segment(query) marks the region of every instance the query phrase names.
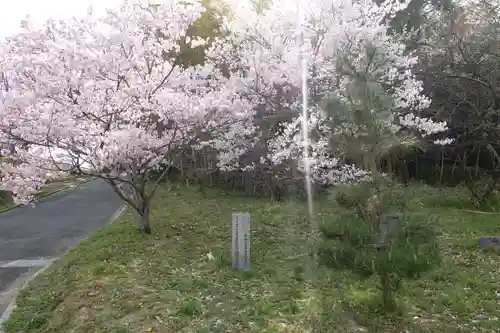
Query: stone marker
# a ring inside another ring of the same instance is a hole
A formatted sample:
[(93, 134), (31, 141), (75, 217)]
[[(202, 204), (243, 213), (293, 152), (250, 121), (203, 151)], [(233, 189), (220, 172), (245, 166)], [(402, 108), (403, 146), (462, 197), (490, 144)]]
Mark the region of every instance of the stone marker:
[(477, 244), (481, 247), (493, 247), (500, 248), (500, 236), (483, 236), (481, 237), (480, 237)]
[(246, 213), (232, 213), (232, 263), (233, 267), (241, 269), (250, 269), (250, 214)]

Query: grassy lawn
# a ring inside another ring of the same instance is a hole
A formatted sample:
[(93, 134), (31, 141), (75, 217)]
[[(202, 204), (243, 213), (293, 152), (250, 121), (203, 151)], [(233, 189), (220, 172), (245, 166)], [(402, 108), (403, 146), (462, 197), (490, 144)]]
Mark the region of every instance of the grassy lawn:
[[(86, 179), (87, 178), (81, 177), (68, 176), (60, 178), (54, 179), (46, 183), (46, 186), (45, 186), (39, 190), (35, 197), (40, 198), (46, 196), (63, 189), (73, 186)], [(10, 202), (4, 202), (0, 201), (0, 211), (6, 209), (15, 205), (14, 203)]]
[[(406, 284), (400, 299), (406, 313), (398, 317), (384, 318), (376, 313), (371, 305), (376, 285), (374, 280), (360, 281), (346, 273), (324, 270), (316, 266), (310, 255), (316, 234), (306, 215), (306, 206), (297, 202), (274, 203), (270, 201), (236, 197), (209, 190), (207, 199), (188, 189), (181, 189), (171, 192), (164, 189), (158, 193), (152, 218), (153, 234), (149, 236), (137, 233), (129, 212), (119, 221), (100, 230), (32, 281), (18, 299), (18, 307), (4, 327), (5, 332), (89, 333), (94, 332), (121, 333), (160, 332), (164, 333), (253, 332), (454, 332), (497, 332), (500, 325), (500, 278), (499, 252), (476, 250), (475, 244), (479, 235), (500, 234), (500, 215), (463, 212), (451, 207), (415, 207), (420, 211), (437, 216), (445, 259), (441, 268), (429, 274), (422, 280)], [(231, 215), (233, 211), (250, 212), (252, 219), (252, 271), (239, 271), (231, 268), (230, 257)], [(335, 206), (318, 202), (316, 221), (335, 215)]]
[(66, 177), (59, 178), (48, 181), (44, 187), (35, 195), (38, 197), (42, 197), (58, 191), (65, 188), (77, 185), (79, 183), (89, 178), (87, 177), (66, 176)]
[(2, 200), (0, 202), (0, 211), (1, 211), (10, 207), (14, 204), (6, 202)]

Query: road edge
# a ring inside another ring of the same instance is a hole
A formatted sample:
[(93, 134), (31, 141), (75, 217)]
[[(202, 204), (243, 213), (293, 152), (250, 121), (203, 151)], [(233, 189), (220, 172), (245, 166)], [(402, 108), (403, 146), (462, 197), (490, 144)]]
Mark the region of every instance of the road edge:
[[(64, 254), (57, 258), (53, 258), (47, 265), (37, 270), (33, 273), (29, 274), (29, 271), (25, 273), (20, 276), (14, 281), (12, 285), (15, 286), (14, 290), (11, 295), (11, 299), (12, 298), (4, 312), (0, 316), (0, 333), (4, 333), (3, 327), (3, 323), (9, 319), (12, 313), (16, 307), (16, 301), (17, 297), (22, 290), (27, 286), (27, 284), (39, 274), (47, 269), (55, 262), (66, 255), (69, 251), (76, 247), (81, 242), (87, 239), (92, 233), (85, 237), (80, 240), (76, 245), (68, 249)], [(126, 209), (128, 205), (124, 204), (116, 210), (103, 227), (108, 224), (112, 224), (117, 221)], [(87, 180), (86, 182), (91, 180)], [(79, 184), (83, 184), (83, 182)]]
[[(96, 177), (92, 177), (90, 178), (85, 180), (77, 183), (74, 187), (70, 185), (57, 190), (56, 191), (45, 194), (37, 198), (38, 199), (32, 202), (34, 203), (38, 202), (41, 200), (57, 194), (61, 192), (69, 190), (96, 179)], [(14, 205), (4, 209), (0, 209), (0, 214), (7, 212), (20, 207), (24, 205), (22, 204), (17, 204), (15, 205)]]
[(9, 288), (14, 287), (9, 296), (10, 296), (11, 300), (5, 310), (0, 317), (0, 333), (3, 333), (3, 323), (10, 318), (10, 314), (11, 315), (16, 306), (16, 302), (15, 301), (21, 290), (25, 288), (28, 283), (39, 274), (45, 270), (50, 267), (53, 261), (45, 266), (35, 270), (31, 271), (31, 269), (27, 272), (18, 277)]

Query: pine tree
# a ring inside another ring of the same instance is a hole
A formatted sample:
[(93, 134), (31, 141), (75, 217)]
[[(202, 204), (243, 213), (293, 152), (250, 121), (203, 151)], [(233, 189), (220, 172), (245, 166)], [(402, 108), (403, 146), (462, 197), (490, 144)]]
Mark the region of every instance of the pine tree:
[[(422, 215), (413, 215), (408, 212), (407, 203), (411, 197), (411, 189), (392, 180), (390, 176), (381, 172), (381, 159), (397, 155), (410, 149), (423, 148), (418, 136), (407, 131), (395, 130), (393, 125), (396, 112), (389, 89), (369, 79), (367, 75), (353, 74), (344, 100), (329, 97), (323, 107), (330, 117), (335, 130), (331, 135), (332, 150), (344, 153), (348, 160), (370, 172), (370, 180), (354, 185), (339, 186), (334, 189), (333, 198), (342, 209), (334, 220), (326, 221), (322, 227), (324, 241), (319, 250), (320, 263), (332, 268), (351, 271), (363, 278), (377, 276), (385, 310), (394, 310), (396, 306), (395, 296), (404, 279), (416, 279), (421, 277), (423, 273), (432, 269), (439, 263), (439, 250), (433, 221)], [(368, 48), (367, 52), (376, 52)]]

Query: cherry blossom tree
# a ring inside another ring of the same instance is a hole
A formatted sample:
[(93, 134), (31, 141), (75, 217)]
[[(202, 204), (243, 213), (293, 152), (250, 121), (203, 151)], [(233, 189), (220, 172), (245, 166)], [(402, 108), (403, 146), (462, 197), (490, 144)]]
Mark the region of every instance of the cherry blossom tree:
[[(296, 118), (285, 125), (285, 129), (269, 141), (270, 151), (268, 160), (274, 163), (283, 163), (288, 160), (296, 161), (303, 172), (309, 170), (315, 180), (329, 184), (365, 178), (367, 174), (366, 165), (345, 164), (346, 146), (339, 144), (347, 138), (359, 138), (368, 136), (366, 124), (360, 123), (360, 117), (370, 121), (379, 136), (387, 135), (383, 142), (385, 152), (400, 144), (396, 134), (406, 134), (411, 131), (420, 136), (428, 136), (439, 144), (450, 141), (433, 139), (432, 135), (446, 130), (446, 123), (437, 123), (420, 115), (420, 111), (428, 107), (430, 101), (423, 93), (422, 83), (413, 76), (412, 69), (417, 62), (417, 57), (407, 52), (404, 41), (412, 35), (412, 31), (395, 34), (389, 34), (390, 21), (409, 3), (398, 1), (384, 1), (381, 5), (371, 0), (342, 0), (333, 2), (324, 0), (292, 1), (285, 6), (277, 1), (270, 1), (264, 9), (253, 5), (248, 1), (229, 1), (231, 8), (231, 18), (226, 24), (230, 42), (221, 39), (209, 52), (211, 58), (226, 59), (234, 72), (238, 72), (239, 85), (254, 103), (274, 104), (278, 87), (288, 86), (302, 92), (284, 106), (296, 113)], [(235, 162), (244, 149), (234, 150), (231, 160)], [(252, 127), (246, 127), (245, 137), (251, 138)], [(253, 135), (261, 135), (256, 128)]]
[[(8, 38), (1, 46), (0, 71), (6, 78), (1, 91), (0, 128), (0, 143), (7, 145), (18, 144), (19, 149), (3, 153), (10, 158), (1, 163), (2, 188), (13, 192), (17, 200), (28, 202), (54, 169), (54, 161), (64, 159), (72, 171), (105, 179), (135, 213), (141, 230), (149, 232), (149, 203), (158, 184), (148, 188), (148, 175), (161, 161), (170, 160), (178, 148), (188, 146), (200, 148), (208, 144), (218, 150), (220, 169), (247, 169), (256, 165), (239, 165), (239, 157), (258, 143), (266, 146), (257, 162), (263, 164), (292, 166), (313, 176), (317, 182), (327, 184), (364, 179), (371, 170), (366, 170), (366, 165), (347, 163), (343, 139), (350, 137), (366, 137), (367, 127), (358, 121), (361, 114), (375, 124), (378, 134), (396, 134), (409, 129), (428, 135), (445, 130), (447, 126), (419, 116), (419, 112), (430, 104), (411, 70), (417, 59), (406, 51), (403, 42), (408, 35), (392, 35), (388, 33), (389, 20), (407, 4), (396, 1), (385, 1), (381, 6), (367, 0), (343, 0), (333, 2), (324, 0), (296, 1), (284, 6), (275, 0), (256, 8), (248, 1), (227, 0), (231, 14), (220, 18), (223, 23), (220, 36), (206, 50), (206, 59), (199, 65), (186, 66), (179, 60), (180, 44), (194, 48), (205, 45), (205, 40), (188, 36), (187, 30), (206, 10), (198, 0), (166, 0), (162, 5), (148, 6), (139, 1), (129, 1), (101, 18), (89, 16), (83, 19), (61, 22), (50, 21), (41, 29), (26, 26), (24, 32)], [(272, 110), (285, 110), (294, 116), (269, 133), (255, 124), (256, 107), (266, 105)], [(277, 97), (282, 90), (291, 92), (287, 101), (278, 101)], [(200, 140), (199, 133), (209, 133), (210, 140)], [(392, 140), (389, 146), (397, 146), (397, 140)]]
[(248, 103), (231, 90), (228, 81), (210, 61), (191, 67), (179, 66), (179, 41), (194, 48), (206, 42), (198, 38), (186, 37), (186, 31), (205, 10), (201, 3), (195, 0), (166, 0), (154, 6), (149, 6), (140, 1), (127, 1), (119, 8), (100, 17), (88, 16), (70, 21), (49, 21), (41, 28), (34, 28), (27, 24), (24, 31), (3, 41), (0, 46), (0, 72), (4, 73), (8, 83), (0, 93), (0, 142), (6, 144), (21, 144), (15, 152), (3, 151), (9, 162), (0, 161), (1, 188), (13, 192), (17, 201), (27, 203), (57, 167), (55, 161), (63, 161), (70, 166), (67, 171), (98, 177), (106, 181), (134, 212), (141, 231), (150, 233), (149, 215), (150, 201), (159, 184), (148, 185), (149, 173), (179, 146), (197, 142), (197, 128), (215, 117), (229, 117), (238, 112), (243, 113)]
[[(423, 219), (401, 221), (397, 216), (390, 222), (387, 216), (407, 208), (403, 205), (397, 207), (396, 184), (387, 181), (379, 165), (382, 156), (398, 149), (415, 146), (422, 140), (437, 141), (434, 135), (446, 130), (446, 125), (423, 117), (421, 112), (429, 106), (430, 101), (423, 93), (422, 83), (413, 76), (412, 69), (418, 59), (408, 52), (404, 42), (413, 32), (389, 33), (390, 23), (396, 13), (408, 4), (397, 1), (384, 1), (380, 6), (371, 0), (309, 0), (283, 3), (275, 1), (260, 13), (245, 2), (234, 4), (234, 19), (227, 25), (238, 47), (234, 51), (242, 61), (244, 69), (240, 78), (248, 93), (258, 97), (260, 103), (273, 100), (277, 86), (289, 84), (302, 92), (288, 106), (298, 114), (270, 144), (274, 149), (271, 156), (276, 164), (290, 159), (300, 164), (307, 178), (312, 177), (317, 181), (338, 184), (370, 178), (364, 185), (349, 187), (356, 189), (353, 206), (361, 213), (357, 217), (348, 206), (338, 220), (330, 217), (335, 233), (322, 232), (326, 238), (341, 238), (336, 242), (326, 242), (320, 250), (325, 255), (320, 262), (336, 267), (379, 277), (385, 309), (394, 309), (394, 295), (403, 279), (411, 278), (434, 267), (438, 260), (435, 232), (430, 228), (426, 228)], [(231, 51), (223, 43), (213, 54), (224, 55)], [(406, 202), (408, 197), (399, 195), (399, 200)], [(393, 253), (403, 253), (400, 258)], [(420, 234), (407, 230), (419, 230)]]

